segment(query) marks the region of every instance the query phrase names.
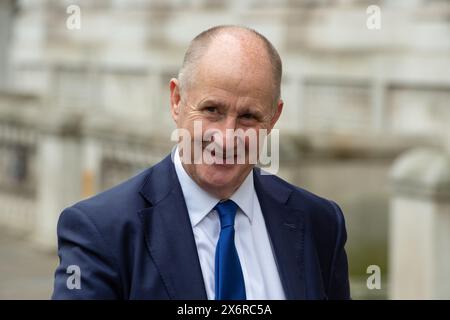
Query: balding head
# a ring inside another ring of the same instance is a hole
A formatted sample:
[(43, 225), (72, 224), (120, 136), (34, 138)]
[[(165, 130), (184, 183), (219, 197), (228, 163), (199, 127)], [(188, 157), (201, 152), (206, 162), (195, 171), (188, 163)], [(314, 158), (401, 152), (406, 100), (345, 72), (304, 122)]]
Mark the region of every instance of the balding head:
[(191, 42), (185, 54), (182, 66), (178, 76), (180, 89), (184, 90), (195, 83), (195, 78), (202, 69), (208, 69), (214, 65), (219, 63), (228, 64), (226, 63), (239, 64), (245, 72), (264, 72), (264, 70), (269, 68), (273, 86), (273, 97), (275, 106), (280, 96), (280, 90), (282, 71), (282, 65), (280, 57), (277, 51), (274, 47), (264, 36), (252, 29), (245, 27), (226, 25), (211, 28), (197, 35)]
[[(260, 146), (264, 139), (261, 134), (270, 133), (281, 114), (284, 102), (280, 99), (281, 63), (279, 55), (267, 39), (255, 31), (243, 27), (229, 26), (219, 26), (203, 32), (192, 41), (187, 51), (178, 79), (171, 79), (169, 84), (170, 90), (170, 110), (178, 129), (189, 133), (183, 140), (183, 150), (190, 161), (183, 161), (183, 166), (190, 177), (203, 189), (221, 199), (227, 199), (242, 183), (255, 165), (249, 159), (259, 152), (250, 145)], [(230, 130), (234, 133), (240, 132), (247, 136), (240, 139), (244, 148), (244, 163), (233, 161), (230, 150), (235, 148), (234, 142), (237, 137), (229, 139)], [(203, 152), (210, 148), (212, 144), (219, 147), (212, 164), (204, 160)], [(221, 165), (217, 161), (229, 157), (233, 163)], [(194, 150), (203, 150), (200, 154)], [(211, 138), (213, 132), (217, 134)]]

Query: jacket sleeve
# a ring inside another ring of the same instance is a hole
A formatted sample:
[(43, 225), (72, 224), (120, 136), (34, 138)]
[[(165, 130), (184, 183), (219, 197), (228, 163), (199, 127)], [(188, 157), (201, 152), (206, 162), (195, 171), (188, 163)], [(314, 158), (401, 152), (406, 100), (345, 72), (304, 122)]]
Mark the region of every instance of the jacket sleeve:
[(94, 222), (89, 216), (76, 207), (71, 207), (63, 211), (59, 219), (57, 228), (58, 244), (58, 254), (60, 262), (55, 273), (54, 288), (52, 299), (116, 299), (120, 298), (120, 274), (108, 244), (102, 236)]
[(351, 299), (349, 284), (348, 265), (347, 256), (344, 248), (347, 238), (344, 216), (341, 210), (337, 204), (333, 202), (331, 202), (335, 210), (337, 223), (337, 235), (335, 247), (333, 255), (331, 268), (330, 271), (330, 278), (328, 292), (328, 299), (339, 300), (346, 300)]

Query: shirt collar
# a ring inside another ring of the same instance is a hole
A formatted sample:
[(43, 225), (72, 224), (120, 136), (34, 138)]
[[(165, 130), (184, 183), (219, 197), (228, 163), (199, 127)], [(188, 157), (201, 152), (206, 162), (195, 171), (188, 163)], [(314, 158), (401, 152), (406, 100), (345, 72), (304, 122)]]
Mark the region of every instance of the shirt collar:
[(253, 204), (255, 193), (253, 178), (253, 171), (251, 171), (237, 190), (233, 194), (230, 199), (234, 201), (248, 218), (251, 224), (253, 216)]
[[(195, 227), (208, 213), (212, 211), (214, 207), (220, 200), (204, 190), (188, 175), (181, 162), (177, 146), (173, 159), (177, 176), (181, 186), (188, 211), (192, 226)], [(253, 213), (253, 200), (255, 192), (252, 172), (250, 172), (244, 181), (240, 186), (233, 194), (230, 199), (234, 201), (249, 219), (251, 224)]]

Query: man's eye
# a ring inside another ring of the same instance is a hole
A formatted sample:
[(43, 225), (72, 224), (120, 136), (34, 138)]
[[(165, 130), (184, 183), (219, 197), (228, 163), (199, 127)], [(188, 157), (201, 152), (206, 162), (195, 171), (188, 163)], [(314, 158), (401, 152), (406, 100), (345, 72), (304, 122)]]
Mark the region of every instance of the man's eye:
[(255, 118), (253, 114), (249, 113), (244, 113), (246, 114), (242, 114), (241, 117), (242, 118), (247, 119), (251, 119)]
[(210, 113), (216, 113), (218, 111), (216, 107), (205, 107), (204, 110)]

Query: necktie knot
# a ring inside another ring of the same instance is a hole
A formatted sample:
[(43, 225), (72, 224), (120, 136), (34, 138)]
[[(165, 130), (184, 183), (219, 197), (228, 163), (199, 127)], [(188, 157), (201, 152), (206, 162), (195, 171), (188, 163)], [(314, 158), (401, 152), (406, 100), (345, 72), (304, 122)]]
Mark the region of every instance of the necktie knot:
[(226, 201), (219, 202), (215, 207), (219, 215), (221, 227), (221, 229), (231, 226), (234, 226), (234, 223), (237, 210), (238, 206), (237, 205), (234, 201), (230, 200), (226, 200)]

